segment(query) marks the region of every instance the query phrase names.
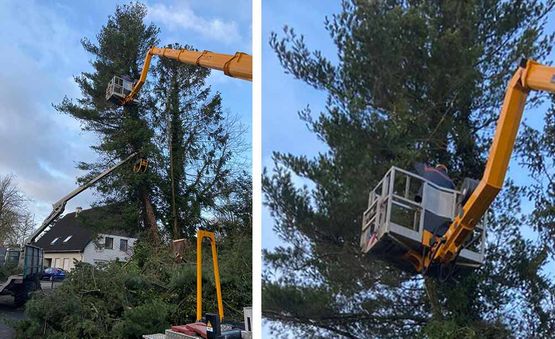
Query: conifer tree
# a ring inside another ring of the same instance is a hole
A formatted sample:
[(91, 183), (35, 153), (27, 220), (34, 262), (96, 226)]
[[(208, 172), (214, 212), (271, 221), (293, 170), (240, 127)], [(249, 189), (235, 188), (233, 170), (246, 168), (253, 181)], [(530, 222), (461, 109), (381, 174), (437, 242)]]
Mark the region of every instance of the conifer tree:
[[(521, 191), (509, 181), (491, 209), (486, 263), (481, 269), (463, 277), (456, 283), (441, 284), (402, 272), (385, 262), (361, 255), (359, 247), (362, 214), (367, 205), (368, 192), (393, 165), (410, 170), (415, 161), (447, 164), (455, 181), (460, 183), (463, 177), (481, 178), (494, 127), (507, 84), (522, 56), (541, 61), (551, 52), (553, 32), (546, 32), (546, 17), (554, 5), (554, 1), (370, 1), (344, 0), (341, 12), (326, 19), (325, 26), (337, 47), (338, 63), (332, 63), (319, 51), (311, 51), (294, 29), (286, 26), (282, 35), (272, 34), (269, 41), (286, 72), (328, 95), (325, 112), (300, 111), (299, 116), (328, 148), (310, 160), (307, 156), (274, 152), (274, 168), (267, 169), (263, 181), (265, 202), (275, 220), (274, 230), (285, 243), (264, 255), (263, 312), (277, 330), (284, 328), (300, 335), (341, 335), (345, 337), (492, 337), (548, 337), (554, 328), (553, 282), (543, 274), (547, 261), (545, 240), (533, 241), (523, 236), (522, 227), (525, 219), (520, 210)], [(311, 182), (311, 188), (294, 186), (295, 175)]]
[[(147, 50), (158, 42), (157, 36), (160, 29), (151, 24), (147, 26), (143, 21), (146, 15), (146, 6), (138, 3), (117, 6), (115, 13), (109, 17), (107, 24), (102, 27), (94, 43), (86, 38), (82, 40), (83, 48), (94, 57), (91, 61), (93, 72), (84, 72), (74, 78), (82, 92), (82, 98), (73, 100), (66, 97), (56, 109), (79, 120), (84, 130), (95, 132), (100, 143), (91, 147), (99, 154), (99, 161), (79, 164), (80, 169), (89, 171), (88, 175), (80, 178), (80, 182), (86, 181), (115, 162), (121, 161), (134, 152), (140, 152), (148, 158), (156, 156), (156, 150), (152, 139), (154, 132), (149, 123), (149, 103), (146, 96), (139, 95), (139, 104), (120, 107), (106, 101), (105, 90), (113, 76), (127, 76), (138, 80)], [(96, 189), (101, 193), (104, 203), (123, 203), (123, 213), (128, 221), (128, 227), (136, 231), (137, 224), (141, 224), (148, 231), (152, 241), (159, 241), (159, 236), (153, 200), (154, 192), (152, 183), (157, 181), (155, 171), (149, 171), (144, 174), (135, 174), (130, 170), (131, 164), (127, 168), (116, 172), (97, 184)], [(140, 217), (135, 211), (141, 210)], [(142, 91), (147, 91), (148, 85)]]

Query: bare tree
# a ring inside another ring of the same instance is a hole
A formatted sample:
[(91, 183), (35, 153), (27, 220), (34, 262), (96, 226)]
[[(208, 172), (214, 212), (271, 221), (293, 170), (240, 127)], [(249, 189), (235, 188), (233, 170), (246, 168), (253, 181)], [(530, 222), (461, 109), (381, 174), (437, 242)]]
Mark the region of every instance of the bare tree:
[(0, 243), (14, 245), (22, 243), (25, 240), (21, 237), (28, 236), (34, 227), (34, 217), (29, 213), (27, 204), (28, 200), (19, 189), (15, 183), (12, 175), (0, 176)]
[(27, 211), (25, 211), (19, 218), (12, 228), (6, 235), (4, 242), (7, 245), (14, 246), (24, 244), (28, 238), (32, 235), (36, 225), (34, 215)]

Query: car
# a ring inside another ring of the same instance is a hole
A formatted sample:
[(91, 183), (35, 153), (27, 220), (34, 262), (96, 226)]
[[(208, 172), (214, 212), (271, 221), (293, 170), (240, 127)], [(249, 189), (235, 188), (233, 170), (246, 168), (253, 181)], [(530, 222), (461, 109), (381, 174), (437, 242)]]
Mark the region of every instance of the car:
[(67, 272), (60, 268), (50, 267), (44, 270), (42, 275), (42, 279), (45, 280), (61, 280), (65, 279), (66, 273)]

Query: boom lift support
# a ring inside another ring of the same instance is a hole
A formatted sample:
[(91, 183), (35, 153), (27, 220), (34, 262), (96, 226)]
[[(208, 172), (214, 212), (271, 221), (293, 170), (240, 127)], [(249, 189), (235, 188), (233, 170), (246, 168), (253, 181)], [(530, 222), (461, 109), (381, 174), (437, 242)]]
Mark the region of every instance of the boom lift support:
[[(480, 221), (492, 203), (502, 187), (512, 153), (527, 97), (530, 91), (544, 91), (555, 93), (555, 68), (524, 59), (508, 84), (493, 140), (482, 179), (474, 184), (472, 179), (466, 178), (461, 191), (443, 190), (456, 200), (450, 224), (445, 233), (437, 236), (422, 232), (422, 223), (415, 228), (420, 227), (420, 243), (415, 246), (408, 245), (409, 241), (398, 241), (401, 237), (395, 237), (396, 241), (402, 243), (403, 253), (397, 252), (397, 258), (389, 257), (394, 262), (404, 261), (405, 267), (410, 266), (418, 273), (427, 273), (430, 267), (437, 265), (441, 268), (449, 267), (450, 272), (476, 231)], [(361, 241), (363, 252), (376, 252), (380, 249), (391, 252), (391, 247), (379, 246), (396, 229), (389, 226), (391, 211), (386, 211), (381, 214), (375, 212), (380, 207), (377, 202), (364, 213), (363, 230)], [(480, 266), (482, 258), (477, 258), (472, 266)], [(387, 258), (389, 253), (376, 253)], [(410, 200), (404, 199), (404, 204), (411, 204)], [(409, 180), (405, 192), (409, 191)], [(376, 189), (370, 193), (376, 195)], [(473, 258), (469, 253), (466, 258)], [(430, 182), (424, 184), (431, 186)], [(423, 207), (417, 206), (415, 210)], [(446, 199), (440, 199), (443, 203)]]
[(192, 51), (184, 49), (175, 49), (151, 47), (147, 53), (141, 74), (139, 80), (134, 84), (129, 80), (116, 76), (112, 79), (107, 88), (106, 93), (106, 99), (120, 105), (126, 105), (132, 103), (146, 80), (147, 75), (151, 60), (154, 55), (171, 59), (187, 64), (199, 66), (222, 71), (228, 76), (250, 81), (252, 81), (252, 56), (242, 52), (238, 52), (233, 55), (215, 53), (208, 51)]
[(214, 276), (214, 280), (216, 289), (219, 321), (223, 320), (224, 314), (221, 290), (219, 270), (215, 236), (214, 232), (203, 230), (198, 230), (197, 233), (197, 279), (197, 293), (196, 297), (197, 299), (196, 320), (199, 321), (202, 319), (202, 243), (204, 238), (208, 238), (210, 242), (212, 256)]
[[(55, 220), (64, 212), (67, 202), (82, 192), (95, 184), (111, 173), (139, 155), (139, 152), (134, 152), (125, 159), (108, 169), (107, 169), (97, 176), (85, 184), (77, 188), (53, 204), (53, 209), (49, 216), (44, 220), (40, 227), (36, 230), (28, 241), (28, 243), (33, 243), (43, 232)], [(147, 162), (145, 158), (140, 158), (133, 167), (134, 172), (144, 172), (147, 167)]]

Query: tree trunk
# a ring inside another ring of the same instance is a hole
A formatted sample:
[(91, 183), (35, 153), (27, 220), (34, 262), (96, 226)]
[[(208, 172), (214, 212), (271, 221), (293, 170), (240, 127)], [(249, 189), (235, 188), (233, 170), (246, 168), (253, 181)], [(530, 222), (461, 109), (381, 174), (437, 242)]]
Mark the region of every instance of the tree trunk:
[(440, 303), (437, 294), (437, 285), (433, 279), (429, 277), (424, 277), (424, 284), (426, 292), (431, 308), (432, 319), (441, 321), (443, 319), (443, 315)]
[[(169, 147), (170, 167), (171, 189), (171, 196), (172, 202), (171, 200), (172, 210), (172, 219), (173, 217), (172, 223), (173, 239), (177, 239), (181, 238), (178, 226), (176, 201), (175, 186), (174, 165), (173, 146), (174, 140), (170, 124), (170, 138)], [(171, 120), (170, 123), (171, 125)]]
[(144, 190), (141, 194), (141, 198), (143, 203), (144, 213), (143, 217), (144, 219), (145, 225), (149, 230), (151, 240), (156, 244), (160, 244), (160, 238), (156, 221), (154, 210), (152, 204), (148, 195)]

